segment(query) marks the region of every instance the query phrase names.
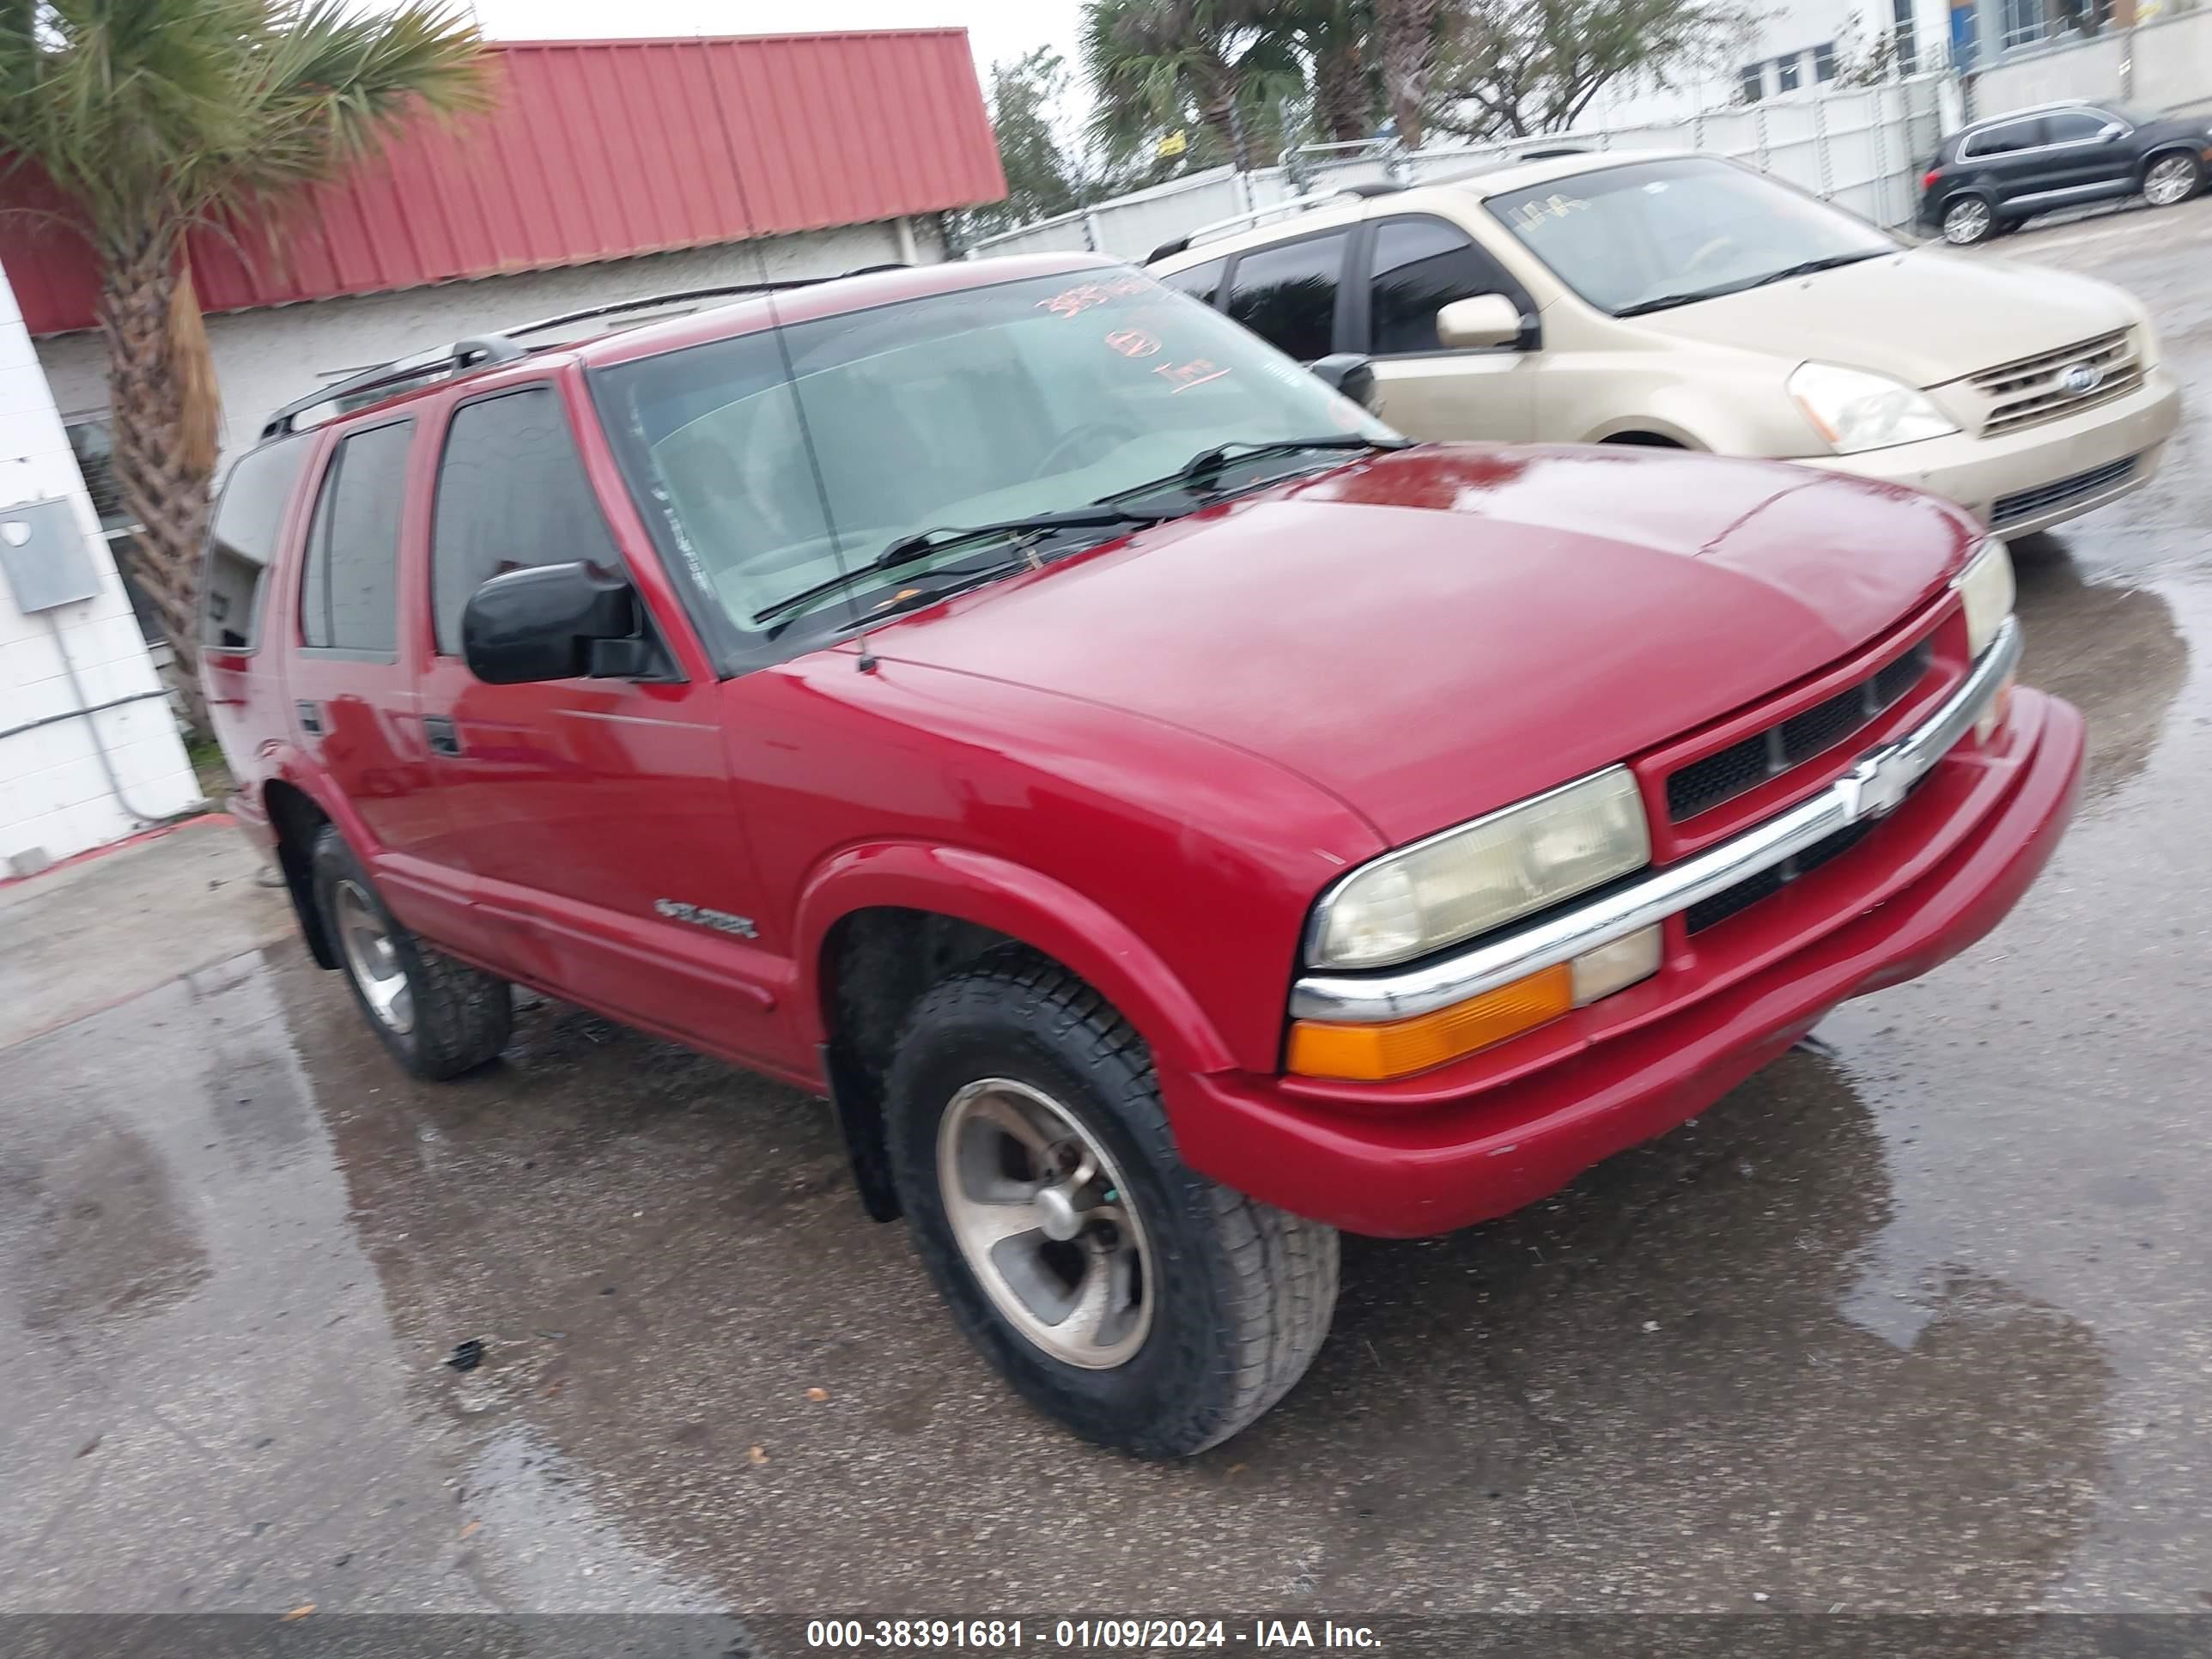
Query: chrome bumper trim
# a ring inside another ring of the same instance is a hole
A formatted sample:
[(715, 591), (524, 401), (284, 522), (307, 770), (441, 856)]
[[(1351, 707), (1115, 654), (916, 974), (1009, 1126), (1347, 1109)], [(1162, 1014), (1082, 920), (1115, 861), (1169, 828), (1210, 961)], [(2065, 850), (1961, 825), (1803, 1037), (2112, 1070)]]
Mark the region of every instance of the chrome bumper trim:
[(1365, 1024), (1410, 1017), (1450, 1006), (1577, 956), (1694, 905), (1778, 864), (1859, 821), (1884, 816), (1973, 727), (2018, 662), (2022, 643), (2016, 621), (2008, 617), (1965, 680), (1923, 725), (1862, 756), (1850, 770), (1819, 794), (1702, 854), (1662, 867), (1589, 904), (1437, 961), (1395, 970), (1363, 974), (1310, 974), (1297, 980), (1290, 1010), (1294, 1018)]

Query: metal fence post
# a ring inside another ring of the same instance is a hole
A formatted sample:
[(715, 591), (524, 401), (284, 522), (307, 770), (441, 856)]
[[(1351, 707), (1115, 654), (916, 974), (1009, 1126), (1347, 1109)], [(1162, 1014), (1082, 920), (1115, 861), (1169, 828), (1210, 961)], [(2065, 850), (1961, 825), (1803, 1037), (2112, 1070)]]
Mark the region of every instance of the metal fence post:
[(1812, 100), (1816, 170), (1820, 194), (1823, 199), (1832, 198), (1834, 193), (1831, 150), (1828, 136), (1826, 116), (1827, 97), (1817, 94)]

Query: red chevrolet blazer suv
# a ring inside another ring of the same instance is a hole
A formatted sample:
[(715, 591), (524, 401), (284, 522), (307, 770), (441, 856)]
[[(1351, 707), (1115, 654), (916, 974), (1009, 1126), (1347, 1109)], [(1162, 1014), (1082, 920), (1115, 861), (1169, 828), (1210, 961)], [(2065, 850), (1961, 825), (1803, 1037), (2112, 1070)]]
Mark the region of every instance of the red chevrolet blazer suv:
[(1428, 1236), (1507, 1212), (1703, 1109), (1846, 998), (1922, 973), (1990, 929), (2047, 860), (2076, 794), (2083, 726), (2069, 705), (2014, 684), (2021, 645), (2006, 550), (1938, 499), (1796, 465), (1623, 448), (1412, 446), (1368, 413), (1357, 358), (1299, 367), (1212, 309), (1099, 258), (1053, 255), (684, 296), (488, 334), (362, 375), (280, 410), (230, 473), (214, 519), (205, 585), (204, 678), (247, 828), (280, 863), (313, 959), (344, 974), (372, 1030), (409, 1072), (438, 1079), (492, 1061), (509, 1036), (511, 984), (530, 986), (828, 1097), (870, 1212), (901, 1216), (963, 1331), (1023, 1395), (1086, 1437), (1153, 1456), (1196, 1452), (1248, 1425), (1296, 1382), (1326, 1336), (1337, 1285), (1338, 1233)]

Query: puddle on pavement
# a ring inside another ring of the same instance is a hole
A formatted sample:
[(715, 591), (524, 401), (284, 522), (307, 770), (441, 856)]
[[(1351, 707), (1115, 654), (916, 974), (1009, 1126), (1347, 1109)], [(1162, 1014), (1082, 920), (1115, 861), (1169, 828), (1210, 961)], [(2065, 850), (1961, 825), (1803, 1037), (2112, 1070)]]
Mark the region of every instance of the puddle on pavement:
[(9, 1431), (0, 1437), (0, 1605), (11, 1612), (486, 1611), (501, 1608), (698, 1610), (708, 1599), (626, 1544), (591, 1502), (589, 1485), (515, 1423), (473, 1442), (410, 1397), (435, 1359), (395, 1331), (337, 1157), (295, 1043), (322, 1048), (329, 1010), (300, 1027), (279, 1007), (282, 991), (313, 972), (289, 946), (186, 976), (131, 1003), (0, 1054), (0, 1388)]

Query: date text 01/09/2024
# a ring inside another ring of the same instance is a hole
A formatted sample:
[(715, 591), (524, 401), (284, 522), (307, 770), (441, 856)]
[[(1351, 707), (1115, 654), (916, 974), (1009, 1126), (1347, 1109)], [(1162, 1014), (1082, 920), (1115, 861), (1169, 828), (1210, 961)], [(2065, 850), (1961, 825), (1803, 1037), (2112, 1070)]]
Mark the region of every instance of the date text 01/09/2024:
[(809, 1620), (805, 1635), (808, 1647), (848, 1653), (884, 1649), (961, 1652), (1013, 1652), (1027, 1648), (1063, 1651), (1146, 1650), (1240, 1647), (1261, 1654), (1315, 1649), (1376, 1650), (1381, 1642), (1370, 1627), (1328, 1620), (1257, 1619), (1239, 1626), (1220, 1619), (1082, 1618), (1049, 1620), (909, 1619)]

